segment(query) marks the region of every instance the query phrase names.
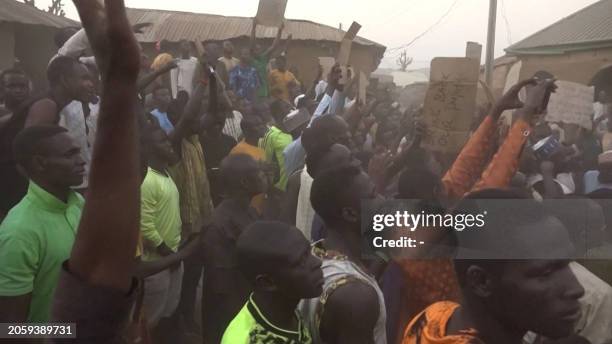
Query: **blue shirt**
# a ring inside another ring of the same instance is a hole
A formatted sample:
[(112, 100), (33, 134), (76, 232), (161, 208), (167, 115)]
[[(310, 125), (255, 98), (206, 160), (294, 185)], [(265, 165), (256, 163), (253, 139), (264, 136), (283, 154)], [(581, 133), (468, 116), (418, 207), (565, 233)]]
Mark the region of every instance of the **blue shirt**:
[(251, 102), (255, 101), (256, 91), (261, 84), (260, 79), (256, 69), (250, 66), (245, 67), (238, 65), (229, 72), (229, 85), (231, 90), (238, 96)]
[(159, 111), (159, 109), (154, 109), (151, 113), (158, 121), (161, 127), (166, 133), (166, 134), (170, 134), (174, 129), (173, 125), (170, 121), (168, 117), (167, 113)]
[(592, 170), (585, 173), (584, 178), (584, 193), (587, 194), (600, 189), (612, 189), (612, 184), (605, 184), (599, 182), (599, 176), (600, 172), (596, 170)]
[(289, 176), (299, 169), (304, 165), (305, 161), (306, 153), (301, 142), (301, 136), (286, 147), (283, 153), (285, 161), (285, 168), (286, 172)]

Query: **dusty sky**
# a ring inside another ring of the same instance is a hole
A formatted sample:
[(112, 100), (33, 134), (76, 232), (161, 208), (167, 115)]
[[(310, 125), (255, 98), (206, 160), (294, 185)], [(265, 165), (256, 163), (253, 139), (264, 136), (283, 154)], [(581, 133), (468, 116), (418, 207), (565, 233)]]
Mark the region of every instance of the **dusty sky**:
[[(407, 48), (407, 54), (415, 59), (411, 68), (428, 67), (430, 59), (437, 56), (464, 56), (466, 41), (474, 41), (485, 45), (489, 1), (484, 0), (289, 0), (285, 17), (295, 19), (306, 19), (336, 27), (341, 23), (346, 30), (353, 20), (363, 25), (359, 35), (387, 46), (388, 50), (403, 45), (433, 26), (430, 31)], [(508, 46), (596, 1), (592, 0), (498, 0), (495, 56), (504, 55), (503, 49)], [(254, 16), (257, 10), (258, 0), (236, 0), (214, 1), (174, 0), (170, 1), (152, 0), (125, 0), (128, 7), (143, 8), (151, 8), (241, 16)], [(380, 67), (395, 67), (396, 56), (401, 50), (386, 53)], [(70, 0), (64, 0), (67, 4), (65, 9), (69, 18), (79, 19)], [(36, 0), (37, 5), (42, 8), (46, 8), (51, 0)]]

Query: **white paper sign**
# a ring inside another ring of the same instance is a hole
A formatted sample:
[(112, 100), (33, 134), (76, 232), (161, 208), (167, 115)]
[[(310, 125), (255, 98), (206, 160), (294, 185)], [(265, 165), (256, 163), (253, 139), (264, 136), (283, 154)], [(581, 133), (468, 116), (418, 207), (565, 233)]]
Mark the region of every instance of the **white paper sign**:
[(588, 130), (592, 130), (592, 123), (594, 87), (567, 81), (556, 81), (558, 88), (551, 96), (548, 106), (545, 120), (549, 122), (562, 122), (570, 124), (576, 124)]

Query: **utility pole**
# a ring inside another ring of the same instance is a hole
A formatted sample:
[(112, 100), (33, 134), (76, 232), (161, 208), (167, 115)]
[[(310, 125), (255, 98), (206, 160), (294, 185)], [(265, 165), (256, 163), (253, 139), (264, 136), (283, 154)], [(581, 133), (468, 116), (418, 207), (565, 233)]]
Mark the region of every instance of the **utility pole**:
[(490, 87), (492, 87), (492, 80), (494, 53), (495, 42), (496, 22), (497, 4), (497, 0), (490, 0), (489, 12), (489, 16), (487, 38), (486, 52), (485, 69), (485, 78), (486, 84)]

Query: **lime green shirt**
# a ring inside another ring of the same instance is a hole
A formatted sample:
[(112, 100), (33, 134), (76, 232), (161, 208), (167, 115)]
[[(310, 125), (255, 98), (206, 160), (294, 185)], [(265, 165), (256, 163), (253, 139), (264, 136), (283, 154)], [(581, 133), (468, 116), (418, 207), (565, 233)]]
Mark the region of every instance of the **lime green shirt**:
[(296, 344), (312, 344), (312, 340), (309, 332), (301, 319), (300, 315), (296, 311), (295, 315), (298, 321), (298, 327), (297, 331), (288, 330), (277, 327), (267, 320), (253, 300), (252, 294), (245, 305), (237, 315), (231, 322), (224, 333), (221, 344), (260, 344), (273, 343)]
[(260, 147), (265, 151), (266, 161), (276, 163), (279, 169), (279, 180), (274, 186), (282, 191), (285, 191), (287, 185), (288, 177), (285, 166), (284, 154), (283, 153), (286, 147), (293, 142), (292, 136), (273, 126), (268, 131), (264, 137), (260, 141)]
[(144, 261), (151, 261), (161, 258), (153, 249), (148, 249), (148, 247), (156, 247), (164, 243), (170, 248), (175, 251), (178, 249), (181, 238), (181, 224), (179, 198), (179, 192), (174, 182), (170, 176), (148, 168), (147, 174), (141, 186), (141, 232), (144, 243), (144, 252), (142, 257)]
[(31, 301), (29, 306), (27, 322), (48, 322), (50, 318), (50, 311), (53, 295), (57, 284), (62, 263), (68, 259), (74, 242), (84, 203), (83, 197), (71, 190), (66, 204), (34, 183), (30, 181), (27, 194), (16, 206), (12, 208), (0, 226), (0, 296), (12, 297), (25, 295), (31, 293)]

